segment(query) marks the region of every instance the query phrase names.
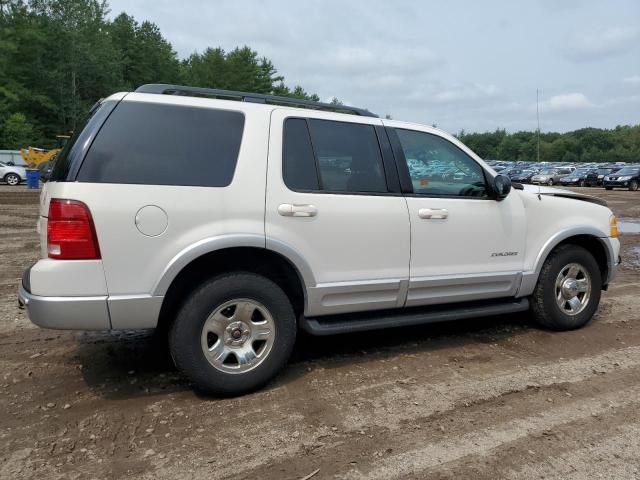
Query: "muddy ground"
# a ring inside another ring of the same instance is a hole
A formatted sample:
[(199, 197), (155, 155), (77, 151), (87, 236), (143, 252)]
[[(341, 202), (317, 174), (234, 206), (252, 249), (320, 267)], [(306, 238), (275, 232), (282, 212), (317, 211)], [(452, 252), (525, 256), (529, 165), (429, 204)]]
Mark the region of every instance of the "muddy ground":
[[(597, 318), (583, 330), (557, 334), (535, 328), (524, 315), (510, 316), (330, 338), (302, 338), (289, 367), (272, 384), (260, 392), (235, 399), (215, 399), (198, 396), (173, 368), (165, 350), (147, 333), (83, 333), (43, 330), (33, 326), (17, 307), (16, 292), (22, 270), (38, 257), (35, 227), (37, 196), (25, 190), (2, 186), (0, 198), (0, 479), (34, 478), (253, 479), (300, 479), (320, 469), (313, 479), (408, 478), (458, 479), (463, 478), (640, 478), (640, 235), (622, 234), (624, 262), (615, 285), (605, 294)], [(640, 218), (640, 192), (586, 190), (607, 199), (619, 217)]]

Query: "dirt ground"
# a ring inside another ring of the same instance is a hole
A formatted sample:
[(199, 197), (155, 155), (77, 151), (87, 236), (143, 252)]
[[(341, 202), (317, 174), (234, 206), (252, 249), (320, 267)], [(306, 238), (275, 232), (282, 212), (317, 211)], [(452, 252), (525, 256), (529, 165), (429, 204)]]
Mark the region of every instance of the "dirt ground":
[[(22, 188), (0, 186), (0, 478), (89, 479), (93, 478), (192, 479), (301, 479), (319, 470), (312, 479), (413, 478), (447, 479), (542, 478), (640, 478), (640, 235), (622, 234), (624, 262), (614, 285), (605, 293), (596, 319), (583, 330), (557, 334), (535, 328), (524, 315), (492, 318), (328, 338), (302, 338), (289, 366), (272, 384), (260, 392), (235, 399), (215, 399), (198, 396), (172, 366), (165, 349), (147, 332), (85, 333), (44, 330), (33, 326), (17, 307), (16, 292), (22, 270), (38, 257), (36, 232), (37, 195)], [(605, 198), (619, 217), (640, 218), (640, 192), (581, 189)]]

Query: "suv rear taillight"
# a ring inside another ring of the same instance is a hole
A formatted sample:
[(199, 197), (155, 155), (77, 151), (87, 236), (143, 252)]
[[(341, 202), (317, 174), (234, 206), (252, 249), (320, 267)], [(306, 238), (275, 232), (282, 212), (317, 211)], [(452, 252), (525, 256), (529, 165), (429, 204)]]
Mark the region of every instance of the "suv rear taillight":
[(47, 230), (47, 250), (49, 258), (70, 260), (77, 259), (101, 259), (100, 252), (94, 225), (88, 206), (81, 201), (60, 199), (51, 199), (49, 207)]

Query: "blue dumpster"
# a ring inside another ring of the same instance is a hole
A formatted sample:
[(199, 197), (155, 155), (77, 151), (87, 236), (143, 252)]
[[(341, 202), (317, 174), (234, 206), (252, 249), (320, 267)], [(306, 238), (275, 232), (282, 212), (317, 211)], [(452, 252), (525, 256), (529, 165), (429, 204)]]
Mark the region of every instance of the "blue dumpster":
[(39, 170), (35, 169), (29, 169), (26, 171), (27, 181), (27, 187), (31, 189), (35, 189), (39, 188), (39, 180), (40, 174)]

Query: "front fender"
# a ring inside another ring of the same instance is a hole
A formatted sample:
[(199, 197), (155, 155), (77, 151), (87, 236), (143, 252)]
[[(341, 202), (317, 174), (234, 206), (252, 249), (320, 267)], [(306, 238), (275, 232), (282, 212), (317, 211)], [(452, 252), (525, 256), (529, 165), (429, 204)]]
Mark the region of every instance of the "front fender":
[(607, 278), (603, 279), (603, 285), (607, 285), (612, 278), (617, 262), (618, 251), (617, 253), (615, 242), (603, 232), (595, 227), (587, 226), (578, 226), (565, 229), (558, 232), (547, 240), (537, 254), (533, 269), (523, 272), (522, 282), (518, 292), (517, 297), (527, 296), (532, 294), (536, 286), (541, 269), (550, 253), (561, 243), (573, 237), (580, 236), (589, 236), (594, 238), (602, 244), (607, 255), (608, 274)]

